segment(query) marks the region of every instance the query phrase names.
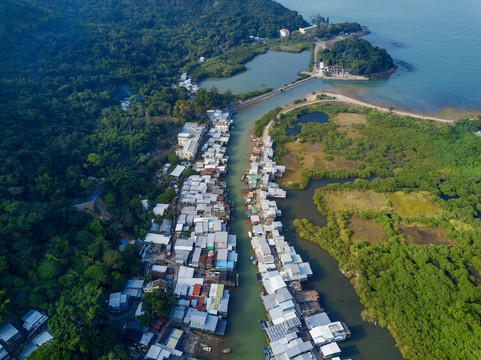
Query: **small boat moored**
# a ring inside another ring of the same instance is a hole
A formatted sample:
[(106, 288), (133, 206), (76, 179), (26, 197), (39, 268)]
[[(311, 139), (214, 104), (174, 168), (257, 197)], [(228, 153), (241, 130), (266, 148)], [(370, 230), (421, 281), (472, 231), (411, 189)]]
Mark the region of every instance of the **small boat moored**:
[(224, 348), (226, 349), (222, 349), (221, 352), (221, 353), (226, 354), (230, 353), (231, 351), (231, 349), (229, 348)]
[(260, 319), (259, 324), (263, 331), (266, 331), (267, 327), (266, 322), (262, 320), (261, 321)]

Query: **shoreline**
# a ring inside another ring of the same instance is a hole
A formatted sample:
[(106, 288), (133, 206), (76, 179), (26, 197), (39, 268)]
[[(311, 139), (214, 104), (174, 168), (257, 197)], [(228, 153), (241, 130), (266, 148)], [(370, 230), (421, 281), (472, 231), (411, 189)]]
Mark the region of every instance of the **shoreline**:
[[(423, 114), (407, 109), (397, 108), (395, 107), (371, 103), (354, 96), (351, 94), (347, 95), (340, 93), (328, 91), (319, 91), (314, 94), (310, 93), (304, 98), (308, 101), (294, 106), (288, 107), (280, 113), (286, 113), (293, 109), (324, 102), (336, 102), (343, 103), (375, 109), (376, 111), (389, 112), (401, 116), (408, 116), (424, 120), (429, 120), (447, 123), (454, 123), (458, 120), (467, 118), (473, 121), (477, 116), (481, 116), (481, 110), (463, 109), (456, 109), (452, 107), (446, 107), (437, 112)], [(334, 98), (332, 99), (317, 100), (316, 96), (322, 94)]]

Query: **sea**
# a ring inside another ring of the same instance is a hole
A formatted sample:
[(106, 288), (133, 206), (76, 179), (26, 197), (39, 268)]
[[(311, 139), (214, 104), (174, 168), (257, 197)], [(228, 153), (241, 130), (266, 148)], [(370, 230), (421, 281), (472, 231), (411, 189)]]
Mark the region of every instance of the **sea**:
[[(308, 22), (311, 16), (320, 14), (332, 23), (345, 22), (357, 22), (368, 27), (370, 34), (364, 37), (374, 45), (385, 48), (397, 62), (408, 63), (408, 67), (400, 65), (397, 71), (387, 79), (365, 82), (341, 82), (325, 81), (319, 82), (319, 89), (331, 90), (356, 97), (375, 104), (391, 106), (425, 114), (442, 112), (449, 118), (450, 111), (463, 110), (472, 111), (481, 110), (481, 42), (479, 38), (481, 31), (481, 2), (476, 0), (279, 0), (278, 2), (290, 9), (298, 11)], [(242, 90), (267, 86), (281, 86), (276, 79), (277, 64), (289, 61), (308, 61), (308, 54), (297, 54), (298, 58), (268, 53), (257, 57), (252, 64), (248, 64), (248, 71), (233, 78), (233, 83), (206, 83), (210, 86), (227, 87), (237, 87), (244, 83)], [(264, 76), (270, 78), (260, 80), (259, 73), (264, 71)]]

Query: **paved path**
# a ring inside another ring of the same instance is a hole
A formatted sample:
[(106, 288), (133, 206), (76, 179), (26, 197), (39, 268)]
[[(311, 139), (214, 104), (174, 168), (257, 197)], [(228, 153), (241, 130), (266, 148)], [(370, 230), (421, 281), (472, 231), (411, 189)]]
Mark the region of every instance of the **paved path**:
[(334, 99), (319, 100), (307, 102), (302, 103), (284, 110), (280, 114), (286, 113), (296, 108), (307, 106), (319, 103), (328, 102), (341, 102), (350, 104), (374, 109), (379, 111), (386, 112), (390, 112), (397, 115), (404, 116), (408, 116), (421, 119), (430, 120), (447, 123), (455, 123), (457, 120), (449, 119), (444, 119), (437, 117), (426, 116), (421, 114), (414, 113), (395, 109), (391, 107), (385, 107), (376, 105), (350, 97), (343, 95), (335, 93), (327, 92), (321, 92), (325, 95)]

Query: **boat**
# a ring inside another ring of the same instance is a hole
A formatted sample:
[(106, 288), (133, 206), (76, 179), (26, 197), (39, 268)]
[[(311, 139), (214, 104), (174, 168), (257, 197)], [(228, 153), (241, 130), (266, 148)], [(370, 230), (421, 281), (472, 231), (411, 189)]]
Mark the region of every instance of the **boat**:
[(254, 256), (252, 256), (251, 255), (250, 260), (254, 266), (255, 264), (256, 266), (256, 262), (257, 262)]
[(249, 231), (248, 234), (249, 238), (252, 238), (252, 232)]
[(226, 354), (230, 353), (231, 351), (231, 349), (229, 348), (224, 348), (226, 349), (222, 349), (221, 352), (221, 353)]
[(250, 219), (248, 218), (250, 218), (250, 213), (251, 212), (247, 211), (245, 213), (246, 218)]
[(259, 324), (263, 331), (266, 331), (267, 327), (266, 322), (262, 320), (261, 321), (260, 319)]
[(241, 182), (244, 181), (246, 175), (244, 173), (241, 177)]
[(211, 352), (212, 348), (207, 346), (208, 347), (203, 347), (203, 351), (207, 352)]

